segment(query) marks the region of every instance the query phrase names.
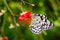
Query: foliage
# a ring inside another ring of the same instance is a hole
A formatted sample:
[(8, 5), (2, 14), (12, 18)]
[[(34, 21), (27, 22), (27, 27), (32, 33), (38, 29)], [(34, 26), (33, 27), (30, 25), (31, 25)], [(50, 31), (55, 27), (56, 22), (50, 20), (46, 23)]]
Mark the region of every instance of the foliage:
[[(8, 37), (8, 40), (60, 40), (60, 0), (23, 0), (25, 1), (17, 0), (0, 0), (0, 11), (2, 9), (6, 12), (1, 16), (0, 17), (0, 35), (1, 37), (6, 36)], [(54, 28), (50, 30), (44, 31), (40, 34), (38, 35), (36, 35), (30, 32), (29, 27), (29, 25), (22, 26), (23, 23), (20, 23), (18, 20), (19, 17), (23, 10), (24, 13), (24, 11), (27, 12), (29, 11), (33, 13), (32, 14), (36, 13), (41, 14), (43, 14), (47, 16), (49, 20), (53, 22), (54, 24)], [(15, 28), (9, 28), (10, 26), (11, 23), (14, 27)], [(19, 25), (19, 26), (16, 24), (17, 22)], [(22, 8), (23, 8), (23, 9), (22, 10)]]

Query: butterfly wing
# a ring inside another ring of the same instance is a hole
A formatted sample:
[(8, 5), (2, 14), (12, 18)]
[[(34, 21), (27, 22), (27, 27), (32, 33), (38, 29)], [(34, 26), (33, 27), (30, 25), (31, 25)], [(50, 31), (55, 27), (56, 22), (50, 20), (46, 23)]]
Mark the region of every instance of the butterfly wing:
[(45, 21), (43, 25), (42, 23), (43, 30), (48, 30), (53, 28), (53, 23), (48, 20), (46, 20), (46, 23)]
[(39, 16), (35, 15), (34, 16), (33, 14), (32, 19), (30, 26), (30, 31), (35, 34), (37, 34), (41, 33), (42, 29), (41, 30), (41, 25), (40, 21), (41, 23), (41, 18)]
[(41, 25), (43, 30), (48, 30), (53, 28), (53, 23), (48, 20), (46, 15), (40, 14), (40, 15), (42, 22), (41, 21), (42, 25)]
[(45, 15), (41, 14), (33, 14), (32, 16), (32, 20), (30, 25), (30, 29), (32, 33), (37, 34), (41, 33), (43, 29), (44, 30), (52, 29), (53, 25), (54, 24), (50, 22)]

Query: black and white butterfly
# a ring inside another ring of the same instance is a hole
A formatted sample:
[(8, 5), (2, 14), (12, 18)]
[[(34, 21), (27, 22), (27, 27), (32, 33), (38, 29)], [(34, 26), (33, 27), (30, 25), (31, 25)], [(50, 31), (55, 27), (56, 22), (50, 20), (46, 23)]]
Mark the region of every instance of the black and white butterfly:
[(30, 26), (29, 27), (31, 32), (35, 34), (39, 34), (43, 31), (41, 30), (47, 30), (52, 29), (53, 25), (53, 23), (49, 21), (45, 15), (41, 14), (33, 14), (32, 16), (32, 20)]

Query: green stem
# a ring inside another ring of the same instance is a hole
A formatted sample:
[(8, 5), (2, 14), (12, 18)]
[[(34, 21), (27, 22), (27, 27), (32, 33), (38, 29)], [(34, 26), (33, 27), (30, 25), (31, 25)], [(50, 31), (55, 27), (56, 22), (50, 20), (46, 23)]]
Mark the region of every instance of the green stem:
[(12, 11), (9, 7), (6, 1), (7, 0), (3, 0), (4, 3), (7, 8), (11, 14), (13, 17), (14, 15)]
[(7, 8), (13, 17), (15, 25), (16, 25), (16, 21), (15, 16), (12, 11), (9, 7), (6, 1), (7, 0), (3, 0), (4, 3)]
[(21, 6), (17, 7), (20, 8), (23, 13), (24, 11), (22, 7), (22, 3), (25, 3), (23, 2), (25, 1), (21, 0)]
[(43, 35), (41, 34), (37, 36), (41, 39), (39, 40), (44, 40)]

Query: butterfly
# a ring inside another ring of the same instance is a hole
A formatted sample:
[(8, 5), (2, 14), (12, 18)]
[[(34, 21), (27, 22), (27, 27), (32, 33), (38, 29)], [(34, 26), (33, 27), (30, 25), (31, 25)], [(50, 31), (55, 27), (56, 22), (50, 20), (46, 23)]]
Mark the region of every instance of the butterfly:
[(40, 14), (33, 14), (32, 16), (32, 20), (29, 27), (30, 31), (35, 34), (39, 34), (43, 31), (41, 30), (48, 30), (53, 28), (53, 23), (48, 20), (46, 15)]

